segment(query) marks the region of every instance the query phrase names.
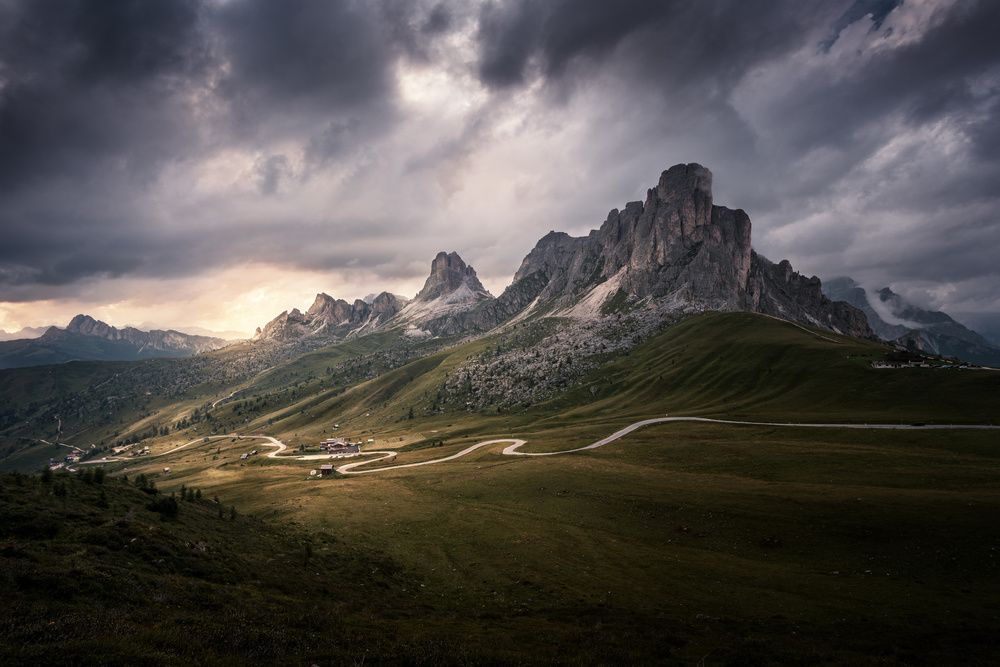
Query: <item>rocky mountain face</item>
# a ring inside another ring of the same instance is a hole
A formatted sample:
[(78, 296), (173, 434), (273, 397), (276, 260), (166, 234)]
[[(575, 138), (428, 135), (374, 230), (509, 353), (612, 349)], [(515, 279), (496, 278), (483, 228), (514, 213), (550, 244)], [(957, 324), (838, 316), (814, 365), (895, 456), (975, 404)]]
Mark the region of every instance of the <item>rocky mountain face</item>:
[(341, 299), (335, 299), (324, 293), (318, 294), (310, 308), (304, 314), (297, 309), (283, 312), (262, 329), (258, 328), (253, 340), (269, 340), (283, 342), (293, 341), (308, 337), (331, 339), (345, 338), (352, 334), (357, 335), (377, 330), (393, 318), (407, 304), (402, 298), (384, 291), (370, 302), (358, 299), (351, 304)]
[(751, 249), (751, 222), (744, 211), (713, 205), (711, 172), (698, 164), (676, 165), (662, 174), (656, 187), (647, 192), (646, 202), (629, 202), (623, 210), (613, 209), (600, 228), (581, 238), (554, 231), (542, 238), (521, 264), (511, 285), (495, 302), (463, 318), (470, 328), (487, 329), (528, 308), (538, 314), (588, 319), (644, 305), (678, 313), (698, 310), (753, 311), (808, 323), (853, 336), (874, 338), (863, 314), (847, 304), (832, 302), (823, 295), (819, 278), (806, 278), (794, 271), (786, 260), (776, 265)]
[(544, 286), (536, 295), (540, 303), (547, 302), (553, 315), (584, 317), (599, 315), (609, 299), (668, 299), (680, 307), (740, 310), (750, 267), (750, 221), (745, 212), (712, 205), (712, 172), (696, 164), (675, 166), (661, 175), (658, 185), (648, 191), (646, 202), (630, 202), (623, 210), (613, 209), (599, 229), (577, 239), (556, 231), (544, 236), (525, 259), (514, 277), (513, 289), (520, 291), (519, 283), (533, 276), (543, 278)]
[(747, 296), (748, 310), (786, 319), (812, 324), (834, 331), (862, 338), (875, 339), (875, 335), (863, 311), (843, 300), (831, 300), (824, 295), (820, 279), (816, 277), (807, 278), (794, 271), (787, 259), (775, 264), (757, 253), (752, 253), (751, 268), (747, 286)]
[(853, 336), (875, 338), (862, 313), (849, 304), (830, 301), (823, 293), (819, 278), (806, 278), (794, 271), (786, 260), (776, 265), (754, 252), (751, 246), (751, 222), (744, 211), (713, 205), (711, 171), (697, 164), (681, 164), (662, 173), (656, 187), (648, 190), (645, 202), (630, 202), (622, 209), (613, 209), (599, 228), (582, 238), (554, 231), (543, 237), (523, 260), (510, 286), (496, 299), (481, 285), (474, 270), (455, 253), (438, 253), (424, 286), (411, 302), (403, 303), (388, 293), (381, 294), (372, 305), (385, 301), (376, 315), (360, 300), (351, 305), (322, 294), (304, 315), (297, 310), (283, 313), (260, 331), (257, 339), (298, 340), (319, 334), (347, 337), (384, 327), (403, 327), (409, 335), (424, 336), (488, 331), (504, 323), (531, 317), (551, 316), (586, 322), (641, 308), (664, 315), (706, 310), (753, 311), (808, 323)]
[(284, 312), (257, 332), (254, 339), (282, 341), (300, 340), (307, 337), (333, 341), (361, 335), (390, 326), (405, 326), (409, 335), (419, 337), (458, 333), (463, 329), (455, 316), (493, 300), (493, 296), (482, 286), (473, 267), (467, 265), (458, 254), (440, 252), (432, 262), (430, 273), (423, 287), (412, 300), (405, 300), (388, 292), (383, 292), (369, 302), (365, 300), (356, 300), (353, 304), (322, 294), (318, 294), (313, 304), (305, 314), (296, 309)]
[(991, 366), (1000, 366), (1000, 350), (978, 333), (964, 326), (945, 313), (925, 310), (907, 302), (888, 287), (883, 288), (869, 298), (868, 292), (850, 277), (840, 277), (827, 282), (823, 288), (828, 297), (845, 301), (864, 312), (872, 329), (881, 339), (917, 352), (954, 357), (973, 363)]
[(467, 265), (455, 251), (449, 254), (440, 252), (432, 262), (431, 271), (422, 289), (399, 313), (396, 319), (407, 324), (408, 331), (450, 335), (462, 332), (465, 328), (460, 316), (495, 299), (481, 284), (473, 267)]
[(119, 329), (86, 315), (76, 315), (65, 329), (52, 327), (38, 339), (11, 341), (0, 343), (0, 368), (11, 368), (60, 363), (76, 360), (133, 360), (157, 357), (182, 357), (218, 349), (228, 344), (224, 339), (202, 336), (195, 336), (174, 331), (153, 330), (147, 332), (131, 327)]

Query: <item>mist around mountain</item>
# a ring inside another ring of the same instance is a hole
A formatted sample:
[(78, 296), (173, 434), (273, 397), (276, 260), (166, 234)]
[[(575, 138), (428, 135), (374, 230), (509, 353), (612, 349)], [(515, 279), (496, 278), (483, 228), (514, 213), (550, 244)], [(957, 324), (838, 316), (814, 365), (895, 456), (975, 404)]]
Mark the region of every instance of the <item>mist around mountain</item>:
[(951, 314), (956, 320), (980, 334), (986, 339), (995, 347), (1000, 348), (1000, 313), (964, 312), (955, 312)]
[(0, 342), (18, 340), (34, 339), (43, 335), (51, 327), (26, 327), (14, 332), (8, 332), (4, 330), (0, 330)]
[(860, 284), (848, 277), (840, 277), (826, 282), (823, 287), (824, 293), (830, 298), (844, 301), (864, 312), (873, 330), (881, 339), (920, 353), (954, 357), (969, 362), (989, 366), (1000, 366), (1000, 350), (995, 344), (979, 333), (966, 327), (947, 314), (939, 311), (929, 311), (909, 303), (886, 287), (870, 295)]
[(144, 331), (131, 327), (120, 329), (82, 314), (73, 318), (66, 328), (51, 327), (37, 339), (24, 339), (0, 342), (0, 369), (65, 363), (72, 361), (127, 361), (160, 357), (183, 357), (217, 349), (229, 344), (225, 339), (185, 334), (171, 330), (158, 330)]

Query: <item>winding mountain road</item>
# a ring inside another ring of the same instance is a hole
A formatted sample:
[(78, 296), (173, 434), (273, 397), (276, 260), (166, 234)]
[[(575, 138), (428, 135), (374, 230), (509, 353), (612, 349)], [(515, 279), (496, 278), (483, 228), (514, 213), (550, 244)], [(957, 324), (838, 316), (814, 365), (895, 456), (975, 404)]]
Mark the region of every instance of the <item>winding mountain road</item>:
[[(595, 449), (610, 443), (638, 429), (655, 424), (677, 422), (695, 422), (736, 425), (809, 428), (831, 428), (901, 430), (940, 430), (955, 429), (1000, 430), (1000, 426), (988, 425), (925, 425), (796, 423), (741, 421), (693, 417), (667, 417), (640, 420), (623, 428), (604, 438), (589, 445), (571, 449), (547, 452), (523, 452), (518, 450), (528, 441), (512, 438), (495, 439), (474, 444), (454, 454), (445, 457), (412, 463), (354, 470), (362, 466), (396, 457), (399, 452), (387, 450), (361, 451), (365, 455), (382, 455), (378, 458), (348, 463), (337, 468), (337, 473), (354, 475), (436, 464), (457, 459), (485, 447), (505, 443), (512, 443), (501, 451), (504, 456), (553, 456)], [(336, 459), (339, 455), (322, 454), (318, 455), (281, 455), (289, 447), (275, 437), (264, 435), (245, 435), (228, 434), (202, 437), (151, 457), (161, 457), (181, 450), (193, 444), (214, 440), (238, 437), (244, 440), (255, 439), (268, 440), (265, 446), (277, 448), (267, 454), (267, 458), (305, 461)], [(107, 458), (83, 463), (101, 463), (117, 461), (122, 458)]]
[(336, 469), (343, 474), (359, 474), (434, 464), (456, 459), (483, 447), (507, 442), (512, 443), (501, 451), (503, 455), (516, 456), (552, 456), (594, 449), (610, 443), (640, 428), (654, 424), (674, 422), (699, 422), (725, 424), (785, 427), (872, 429), (901, 430), (968, 429), (1000, 429), (1000, 426), (986, 425), (936, 425), (926, 426), (883, 424), (839, 424), (752, 422), (692, 417), (663, 417), (644, 420), (632, 424), (603, 439), (586, 446), (572, 449), (548, 452), (526, 452), (518, 451), (527, 441), (513, 438), (490, 440), (473, 445), (451, 456), (421, 462), (361, 470), (354, 470), (354, 468), (395, 456), (396, 452), (385, 451), (363, 452), (370, 454), (385, 454), (381, 458), (347, 464)]

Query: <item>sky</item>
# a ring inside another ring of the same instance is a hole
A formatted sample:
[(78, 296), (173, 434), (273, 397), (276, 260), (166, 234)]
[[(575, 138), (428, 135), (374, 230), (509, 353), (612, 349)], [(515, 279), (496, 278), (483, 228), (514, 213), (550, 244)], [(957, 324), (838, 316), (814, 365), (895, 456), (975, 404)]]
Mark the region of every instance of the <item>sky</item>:
[(419, 290), (438, 251), (458, 252), (495, 296), (500, 294), (537, 240), (552, 229), (580, 236), (599, 226), (610, 210), (640, 199), (673, 164), (697, 162), (713, 171), (715, 203), (748, 212), (756, 252), (823, 279), (849, 275), (870, 288), (889, 287), (919, 306), (951, 312), (1000, 313), (1000, 38), (1000, 3), (990, 0), (575, 0), (282, 0), (0, 0), (0, 330), (65, 323), (81, 312), (114, 325), (251, 332), (284, 310), (308, 308), (317, 292), (351, 300), (384, 290), (412, 297)]

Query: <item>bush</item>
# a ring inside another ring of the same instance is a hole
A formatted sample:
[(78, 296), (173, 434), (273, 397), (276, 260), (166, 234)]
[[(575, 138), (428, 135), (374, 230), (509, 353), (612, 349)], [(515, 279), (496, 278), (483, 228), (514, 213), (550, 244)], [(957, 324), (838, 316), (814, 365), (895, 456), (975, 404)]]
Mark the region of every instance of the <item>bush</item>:
[(177, 517), (179, 512), (179, 505), (175, 497), (171, 496), (157, 496), (147, 504), (147, 509), (154, 511), (160, 514), (163, 520), (171, 519)]

